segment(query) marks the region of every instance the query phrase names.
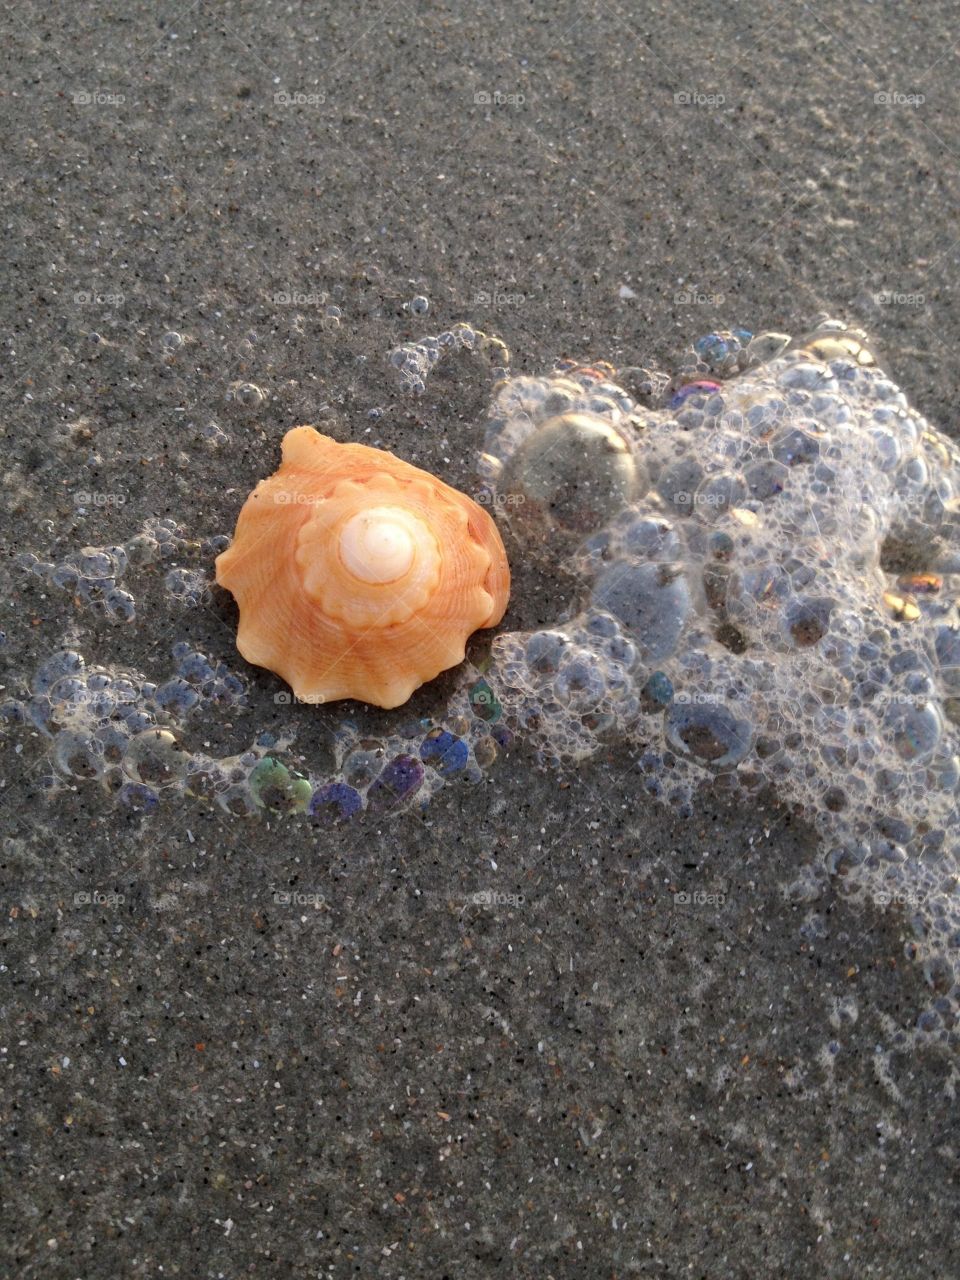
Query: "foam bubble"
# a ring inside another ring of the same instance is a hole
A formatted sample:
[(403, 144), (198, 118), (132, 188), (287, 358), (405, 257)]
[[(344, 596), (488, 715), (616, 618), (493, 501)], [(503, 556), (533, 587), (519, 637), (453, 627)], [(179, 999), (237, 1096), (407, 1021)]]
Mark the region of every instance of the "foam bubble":
[(465, 323), (459, 323), (435, 336), (426, 336), (416, 341), (403, 343), (389, 352), (389, 363), (398, 371), (403, 389), (415, 395), (422, 395), (426, 388), (426, 380), (443, 357), (460, 351), (477, 352), (484, 356), (495, 371), (501, 374), (505, 372), (510, 360), (510, 354), (504, 342), (497, 335), (490, 335)]
[[(712, 334), (698, 341), (656, 407), (633, 400), (604, 366), (505, 380), (495, 392), (482, 458), (495, 509), (503, 513), (523, 551), (564, 568), (571, 528), (570, 501), (562, 485), (545, 494), (543, 474), (573, 474), (564, 462), (573, 438), (583, 436), (574, 500), (580, 513), (607, 506), (602, 528), (592, 530), (574, 553), (572, 566), (584, 587), (571, 619), (530, 634), (498, 636), (487, 677), (512, 719), (540, 742), (544, 756), (574, 765), (611, 736), (644, 744), (642, 764), (647, 789), (682, 808), (706, 778), (721, 774), (728, 789), (750, 792), (773, 782), (783, 797), (800, 805), (831, 847), (849, 889), (876, 896), (905, 883), (912, 892), (929, 881), (932, 855), (950, 848), (958, 818), (957, 784), (960, 777), (959, 451), (912, 409), (897, 386), (876, 365), (862, 337), (833, 321), (788, 347), (780, 335)], [(956, 862), (951, 855), (917, 906), (925, 952), (939, 963), (960, 941)], [(623, 440), (645, 475), (635, 486), (610, 484), (610, 457), (596, 461), (587, 436)], [(952, 1029), (958, 990), (953, 987), (936, 1026), (943, 1035)], [(495, 499), (503, 493), (527, 499), (508, 507)], [(558, 433), (557, 405), (562, 405), (568, 432)]]

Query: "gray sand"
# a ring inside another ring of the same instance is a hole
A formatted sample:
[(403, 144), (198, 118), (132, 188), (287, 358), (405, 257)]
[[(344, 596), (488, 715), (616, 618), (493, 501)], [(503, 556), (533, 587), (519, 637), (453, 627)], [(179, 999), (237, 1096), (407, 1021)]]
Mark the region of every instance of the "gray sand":
[[(563, 779), (519, 751), (474, 787), (449, 785), (423, 814), (364, 818), (336, 833), (293, 822), (235, 821), (197, 805), (132, 816), (90, 787), (43, 798), (40, 742), (12, 734), (4, 759), (3, 860), (6, 928), (2, 994), (7, 1214), (0, 1271), (7, 1276), (759, 1277), (939, 1277), (955, 1273), (958, 1151), (953, 1069), (937, 1055), (885, 1053), (895, 1027), (911, 1025), (930, 994), (904, 956), (905, 924), (825, 892), (812, 904), (783, 892), (817, 850), (803, 824), (776, 802), (746, 815), (707, 795), (686, 823), (643, 800), (629, 751), (613, 752)], [(469, 490), (490, 378), (467, 357), (438, 370), (421, 400), (404, 397), (384, 357), (397, 342), (468, 319), (506, 339), (518, 368), (543, 373), (559, 355), (669, 366), (692, 339), (718, 325), (802, 332), (824, 310), (864, 326), (918, 408), (953, 432), (960, 316), (950, 296), (960, 246), (955, 11), (945, 3), (570, 5), (465, 5), (15, 5), (2, 18), (7, 288), (2, 295), (4, 667), (10, 685), (87, 618), (11, 565), (18, 550), (54, 556), (131, 536), (147, 516), (173, 516), (194, 538), (230, 531), (247, 490), (275, 467), (282, 432), (299, 421), (389, 449)], [(96, 628), (112, 656), (151, 670), (181, 637), (232, 661), (233, 607), (222, 595), (189, 616), (158, 597), (130, 629)], [(506, 626), (538, 625), (558, 612), (557, 586), (522, 566)], [(279, 720), (273, 679), (260, 673), (248, 711), (213, 744), (235, 743)], [(337, 714), (299, 714), (298, 751), (317, 759)], [(259, 408), (226, 400), (236, 380), (265, 390)], [(417, 715), (442, 707), (443, 682), (416, 695)], [(80, 490), (123, 498), (78, 514)], [(423, 320), (403, 308), (416, 293), (431, 299)], [(161, 341), (171, 330), (187, 340), (172, 356)], [(76, 902), (94, 889), (125, 901)], [(278, 905), (277, 890), (317, 899)], [(699, 890), (723, 902), (677, 902)]]

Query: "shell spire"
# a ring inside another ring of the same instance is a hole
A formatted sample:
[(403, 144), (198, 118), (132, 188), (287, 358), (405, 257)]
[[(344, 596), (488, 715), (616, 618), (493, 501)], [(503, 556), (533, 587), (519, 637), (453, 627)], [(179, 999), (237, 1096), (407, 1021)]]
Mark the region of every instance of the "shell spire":
[(236, 598), (241, 612), (236, 646), (247, 661), (274, 671), (289, 683), (298, 699), (320, 703), (351, 697), (386, 708), (400, 706), (421, 685), (464, 659), (466, 641), (475, 630), (497, 625), (506, 610), (510, 584), (509, 568), (500, 536), (489, 514), (467, 496), (390, 453), (357, 444), (341, 444), (305, 425), (285, 434), (279, 471), (256, 485), (240, 512), (233, 544), (216, 559), (216, 578)]

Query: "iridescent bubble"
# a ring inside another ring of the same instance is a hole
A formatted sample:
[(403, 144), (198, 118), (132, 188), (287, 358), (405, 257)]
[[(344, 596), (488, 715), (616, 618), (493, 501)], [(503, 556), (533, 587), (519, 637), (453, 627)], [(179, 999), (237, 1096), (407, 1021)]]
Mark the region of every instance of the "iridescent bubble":
[(704, 380), (698, 380), (687, 383), (679, 388), (673, 395), (670, 401), (670, 408), (676, 410), (680, 408), (692, 397), (701, 397), (705, 399), (710, 395), (720, 390), (722, 383)]
[(645, 701), (653, 709), (661, 710), (670, 704), (674, 695), (673, 683), (663, 671), (654, 671), (644, 685), (641, 692)]
[(469, 748), (466, 742), (445, 730), (437, 728), (431, 731), (421, 744), (420, 753), (421, 759), (432, 766), (442, 777), (449, 778), (462, 771), (466, 766), (469, 755)]
[(308, 779), (293, 774), (282, 763), (266, 756), (253, 769), (249, 778), (249, 788), (255, 802), (260, 806), (278, 812), (290, 812), (306, 810), (311, 800), (313, 789)]
[[(711, 333), (696, 340), (694, 347), (696, 354), (701, 357), (712, 370), (724, 370), (730, 367), (731, 357), (735, 357), (743, 345), (738, 337), (728, 333)], [(750, 337), (743, 331), (748, 342)]]
[(491, 687), (482, 677), (471, 688), (469, 692), (469, 701), (474, 714), (488, 723), (492, 723), (498, 720), (502, 713), (502, 708)]
[(118, 797), (121, 804), (135, 812), (147, 814), (152, 813), (158, 808), (159, 798), (156, 792), (149, 787), (139, 783), (126, 782), (119, 788)]
[(325, 784), (314, 791), (308, 807), (309, 816), (326, 823), (349, 819), (362, 810), (363, 802), (361, 795), (353, 788), (342, 782)]
[(368, 808), (374, 813), (382, 813), (398, 807), (407, 802), (420, 789), (425, 777), (425, 770), (422, 762), (407, 754), (400, 754), (392, 759), (370, 786), (367, 795)]

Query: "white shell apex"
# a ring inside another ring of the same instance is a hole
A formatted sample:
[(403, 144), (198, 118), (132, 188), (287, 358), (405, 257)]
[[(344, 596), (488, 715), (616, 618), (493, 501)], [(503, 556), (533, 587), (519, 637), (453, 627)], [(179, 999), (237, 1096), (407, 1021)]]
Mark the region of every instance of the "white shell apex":
[(385, 584), (404, 577), (410, 570), (419, 551), (424, 550), (425, 530), (423, 523), (411, 512), (399, 507), (380, 506), (356, 514), (345, 523), (339, 534), (338, 548), (341, 561), (349, 573), (362, 582), (373, 584)]

